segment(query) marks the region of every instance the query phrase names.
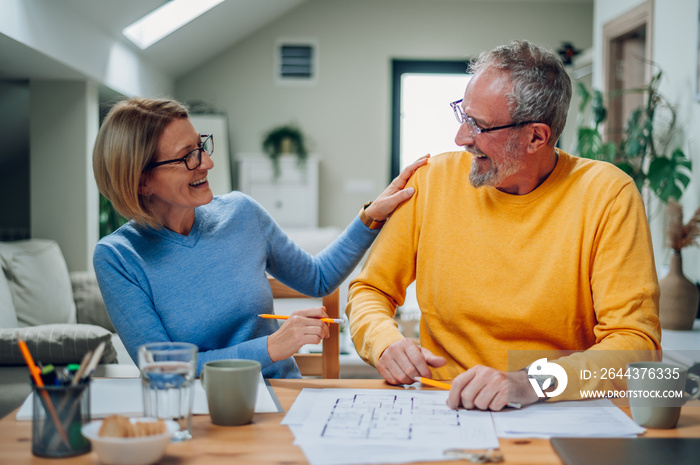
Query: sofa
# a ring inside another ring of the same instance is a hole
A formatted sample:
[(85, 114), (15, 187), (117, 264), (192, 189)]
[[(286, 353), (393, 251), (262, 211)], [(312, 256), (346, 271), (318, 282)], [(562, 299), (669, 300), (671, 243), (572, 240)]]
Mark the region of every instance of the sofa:
[(21, 404), (31, 391), (29, 373), (17, 343), (20, 338), (25, 340), (34, 360), (44, 365), (51, 364), (58, 367), (73, 363), (79, 363), (86, 352), (95, 349), (102, 341), (107, 344), (96, 374), (108, 372), (112, 376), (138, 376), (138, 370), (126, 351), (108, 317), (94, 274), (90, 272), (69, 272), (60, 248), (55, 241), (44, 239), (30, 239), (20, 241), (0, 242), (0, 364), (0, 418), (6, 415)]

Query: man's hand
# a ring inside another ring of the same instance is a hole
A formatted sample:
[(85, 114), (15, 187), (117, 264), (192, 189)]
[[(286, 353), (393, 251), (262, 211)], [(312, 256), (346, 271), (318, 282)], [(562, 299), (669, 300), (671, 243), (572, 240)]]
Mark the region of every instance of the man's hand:
[(432, 378), (430, 367), (440, 367), (445, 365), (446, 361), (443, 357), (436, 356), (426, 349), (419, 347), (416, 343), (409, 339), (403, 339), (390, 345), (382, 354), (377, 364), (377, 368), (381, 376), (390, 384), (413, 384), (415, 376), (428, 378)]
[(462, 406), (467, 409), (474, 409), (499, 411), (510, 403), (518, 403), (522, 405), (528, 405), (536, 402), (538, 398), (529, 382), (525, 371), (505, 372), (481, 365), (477, 365), (458, 376), (453, 380), (447, 403), (450, 408), (456, 409)]

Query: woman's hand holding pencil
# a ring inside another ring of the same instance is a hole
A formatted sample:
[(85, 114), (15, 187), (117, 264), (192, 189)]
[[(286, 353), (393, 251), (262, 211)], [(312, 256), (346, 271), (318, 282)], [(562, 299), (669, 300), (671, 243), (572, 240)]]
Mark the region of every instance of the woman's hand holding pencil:
[(323, 307), (294, 311), (290, 316), (259, 314), (260, 318), (271, 318), (285, 320), (281, 327), (267, 338), (268, 355), (272, 361), (284, 360), (290, 357), (306, 344), (317, 344), (330, 335), (329, 328), (329, 323), (338, 323), (339, 321), (329, 318)]

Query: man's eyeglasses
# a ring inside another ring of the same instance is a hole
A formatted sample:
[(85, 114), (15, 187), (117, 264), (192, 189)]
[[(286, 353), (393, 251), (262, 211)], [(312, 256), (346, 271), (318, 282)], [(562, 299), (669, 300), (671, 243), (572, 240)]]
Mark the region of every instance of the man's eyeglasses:
[(162, 165), (169, 164), (179, 163), (183, 162), (188, 170), (195, 170), (201, 165), (202, 157), (202, 151), (205, 151), (210, 157), (214, 150), (213, 135), (211, 134), (201, 134), (202, 141), (197, 148), (187, 153), (184, 157), (180, 158), (158, 162), (153, 162), (149, 163), (148, 168), (151, 169)]
[(464, 101), (461, 99), (450, 103), (457, 121), (461, 124), (466, 123), (469, 130), (472, 136), (475, 137), (479, 134), (513, 127), (523, 126), (529, 124), (535, 123), (537, 121), (529, 121), (518, 123), (516, 123), (488, 128), (481, 128), (472, 117), (467, 115), (463, 110), (460, 104)]

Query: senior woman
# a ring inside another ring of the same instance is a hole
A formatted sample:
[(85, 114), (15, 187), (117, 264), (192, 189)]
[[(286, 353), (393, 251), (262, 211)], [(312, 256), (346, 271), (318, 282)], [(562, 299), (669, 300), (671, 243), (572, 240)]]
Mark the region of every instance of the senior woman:
[(277, 321), (256, 317), (262, 313), (273, 313), (273, 301), (266, 272), (298, 291), (313, 296), (328, 295), (349, 275), (379, 232), (376, 226), (383, 223), (398, 205), (413, 195), (413, 189), (402, 189), (415, 170), (427, 162), (427, 155), (405, 169), (374, 202), (364, 208), (339, 237), (316, 256), (312, 256), (295, 245), (264, 209), (251, 198), (239, 192), (214, 197), (207, 181), (207, 173), (214, 165), (210, 157), (213, 150), (213, 135), (200, 135), (189, 120), (187, 109), (175, 100), (132, 98), (116, 104), (106, 117), (99, 131), (93, 154), (93, 168), (99, 190), (129, 222), (97, 243), (94, 255), (94, 267), (109, 316), (132, 358), (137, 361), (137, 347), (148, 342), (173, 341), (193, 343), (199, 347), (198, 372), (209, 360), (239, 358), (252, 359), (261, 362), (263, 376), (277, 378), (301, 377), (292, 356), (303, 344), (316, 343), (329, 335), (328, 325), (318, 319), (327, 316), (323, 307), (299, 310), (280, 326)]

